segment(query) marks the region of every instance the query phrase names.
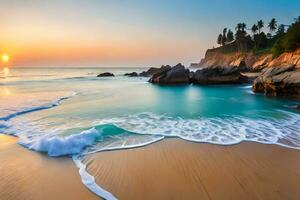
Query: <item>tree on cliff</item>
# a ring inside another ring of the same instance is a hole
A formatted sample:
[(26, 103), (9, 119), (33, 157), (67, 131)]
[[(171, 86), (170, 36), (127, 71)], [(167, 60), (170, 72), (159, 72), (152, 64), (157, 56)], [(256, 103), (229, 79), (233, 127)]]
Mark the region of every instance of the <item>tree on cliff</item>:
[(217, 44), (222, 45), (222, 34), (219, 34), (218, 38), (217, 39)]
[(271, 34), (276, 30), (277, 26), (277, 22), (275, 18), (272, 18), (268, 25), (269, 30)]
[(222, 45), (225, 45), (227, 38), (226, 39), (227, 28), (224, 28), (223, 30), (222, 41)]
[(233, 41), (234, 40), (234, 36), (233, 32), (229, 29), (227, 33), (226, 42), (228, 43)]
[(237, 44), (238, 51), (247, 51), (247, 40), (246, 35), (247, 37), (247, 32), (245, 31), (246, 27), (246, 24), (244, 23), (238, 23), (236, 27), (236, 32), (235, 37)]
[(259, 33), (261, 33), (261, 30), (264, 26), (264, 22), (261, 20), (260, 19), (257, 23)]
[(292, 51), (296, 49), (296, 48), (300, 46), (300, 17), (299, 20), (298, 20), (289, 27), (286, 33), (282, 34), (284, 35), (278, 39), (277, 40), (273, 46), (271, 50), (272, 53), (274, 57), (276, 57), (280, 55), (282, 53), (286, 51)]
[(257, 33), (258, 29), (258, 26), (255, 24), (254, 24), (251, 29), (251, 30), (253, 34), (253, 36)]
[(277, 29), (276, 36), (282, 36), (285, 32), (285, 25), (284, 24), (280, 24)]
[(257, 45), (256, 38), (257, 40), (256, 34), (258, 30), (258, 26), (255, 24), (254, 24), (251, 29), (253, 35), (254, 47), (255, 48), (257, 47), (256, 43)]
[(246, 28), (247, 27), (245, 23), (241, 23), (241, 29), (244, 33)]
[(242, 27), (242, 23), (238, 23), (236, 27), (235, 28), (236, 31), (240, 31)]

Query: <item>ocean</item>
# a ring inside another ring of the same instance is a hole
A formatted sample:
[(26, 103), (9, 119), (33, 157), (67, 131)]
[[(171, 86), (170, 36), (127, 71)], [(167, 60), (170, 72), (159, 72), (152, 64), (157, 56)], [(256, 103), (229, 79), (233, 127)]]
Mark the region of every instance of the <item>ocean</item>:
[[(300, 112), (293, 108), (300, 103), (299, 101), (280, 98), (272, 98), (259, 94), (252, 93), (250, 85), (224, 85), (202, 86), (193, 85), (177, 86), (161, 86), (153, 85), (147, 82), (148, 78), (140, 77), (124, 77), (124, 73), (136, 71), (140, 72), (147, 69), (135, 68), (13, 68), (0, 70), (0, 133), (17, 136), (19, 144), (31, 150), (43, 152), (51, 156), (72, 156), (79, 169), (84, 184), (97, 194), (108, 199), (115, 198), (110, 194), (103, 190), (93, 182), (93, 177), (87, 173), (81, 160), (84, 155), (107, 150), (135, 148), (153, 143), (169, 137), (174, 137), (189, 141), (222, 145), (231, 145), (246, 141), (279, 145), (288, 148), (300, 149)], [(114, 73), (115, 77), (97, 78), (97, 74), (108, 71)]]

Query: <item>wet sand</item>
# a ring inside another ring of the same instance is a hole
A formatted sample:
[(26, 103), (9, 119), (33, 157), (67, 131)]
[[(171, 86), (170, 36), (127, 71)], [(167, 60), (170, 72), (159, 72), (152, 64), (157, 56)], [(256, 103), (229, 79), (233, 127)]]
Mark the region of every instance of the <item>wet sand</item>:
[(298, 200), (300, 196), (300, 151), (286, 148), (274, 145), (266, 145), (255, 143), (246, 142), (241, 144), (230, 146), (224, 146), (194, 143), (172, 138), (141, 148), (126, 150), (111, 151), (98, 153), (87, 156), (84, 161), (88, 166), (88, 171), (95, 176), (97, 183), (105, 189), (111, 192), (120, 199), (172, 199), (230, 200), (234, 199), (253, 200), (258, 199), (269, 200)]
[(100, 198), (96, 196), (87, 189), (85, 187), (81, 182), (78, 170), (70, 158), (49, 158), (48, 156), (35, 152), (30, 151), (20, 146), (16, 142), (17, 138), (12, 137), (0, 134), (0, 199), (3, 200), (80, 200), (99, 200)]
[[(224, 146), (194, 143), (172, 138), (141, 148), (96, 153), (86, 157), (84, 162), (88, 164), (88, 171), (95, 176), (97, 183), (120, 199), (204, 199), (216, 200), (225, 199), (247, 199), (298, 200), (300, 195), (300, 151), (272, 145), (266, 145), (248, 142), (232, 146)], [(95, 200), (100, 198), (91, 193), (81, 182), (78, 171), (73, 162), (70, 158), (50, 158), (45, 155), (30, 151), (16, 144), (16, 138), (0, 134), (0, 200), (38, 200), (42, 199), (49, 200)]]

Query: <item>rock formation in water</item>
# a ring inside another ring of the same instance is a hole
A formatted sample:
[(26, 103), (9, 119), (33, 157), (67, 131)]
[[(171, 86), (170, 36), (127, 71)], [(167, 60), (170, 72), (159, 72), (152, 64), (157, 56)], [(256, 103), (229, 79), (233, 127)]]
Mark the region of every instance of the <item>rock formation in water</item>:
[(212, 49), (207, 51), (204, 60), (203, 58), (199, 64), (200, 68), (194, 75), (192, 82), (203, 84), (234, 83), (241, 83), (250, 79), (245, 78), (242, 72), (248, 71), (253, 72), (261, 72), (262, 74), (255, 79), (253, 86), (253, 91), (265, 93), (266, 95), (273, 96), (287, 96), (300, 97), (299, 91), (300, 91), (300, 48), (296, 49), (295, 51), (283, 53), (276, 58), (273, 59), (272, 54), (263, 54), (258, 56), (251, 52), (238, 52), (224, 53), (222, 49), (227, 47), (223, 47)]
[(249, 82), (249, 79), (245, 76), (241, 74), (240, 69), (238, 66), (232, 67), (214, 66), (212, 67), (204, 68), (196, 71), (192, 77), (192, 82), (196, 84), (233, 84)]
[(113, 77), (114, 75), (114, 74), (109, 72), (106, 72), (102, 73), (96, 76), (99, 77)]
[(149, 82), (156, 84), (164, 85), (177, 84), (186, 84), (190, 83), (190, 74), (189, 70), (184, 67), (181, 63), (178, 64), (168, 70), (166, 70), (153, 74), (154, 75), (150, 78)]
[(136, 72), (132, 72), (130, 73), (125, 73), (124, 76), (135, 77), (139, 76), (140, 75)]
[(146, 71), (140, 72), (142, 73), (133, 72), (129, 73), (125, 73), (124, 76), (135, 77), (150, 77), (154, 75), (154, 74), (161, 73), (167, 71), (171, 69), (171, 66), (167, 65), (163, 65), (159, 68), (152, 67), (150, 68)]
[(290, 66), (275, 67), (271, 67), (265, 68), (262, 74), (254, 81), (253, 86), (253, 90), (254, 92), (263, 93), (269, 96), (281, 96), (300, 97), (300, 68), (296, 68), (295, 65), (288, 65)]
[(158, 73), (162, 73), (167, 71), (171, 69), (171, 66), (169, 65), (162, 65), (160, 68), (156, 68), (152, 67), (147, 70), (148, 71), (143, 71), (143, 72), (138, 75), (140, 76), (147, 77), (151, 77), (153, 75)]

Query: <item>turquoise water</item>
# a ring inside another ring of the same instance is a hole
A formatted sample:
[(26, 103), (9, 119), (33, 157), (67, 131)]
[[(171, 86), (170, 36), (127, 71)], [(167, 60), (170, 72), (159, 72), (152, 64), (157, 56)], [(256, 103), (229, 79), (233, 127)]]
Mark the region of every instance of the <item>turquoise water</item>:
[[(0, 133), (14, 135), (19, 137), (18, 143), (27, 148), (37, 151), (44, 152), (51, 156), (59, 156), (72, 155), (75, 162), (78, 167), (83, 183), (93, 192), (107, 199), (115, 199), (113, 195), (104, 190), (95, 183), (93, 177), (85, 171), (85, 166), (81, 161), (82, 156), (99, 151), (137, 147), (147, 145), (168, 137), (177, 137), (184, 140), (221, 145), (229, 145), (247, 141), (279, 145), (289, 148), (300, 149), (300, 113), (293, 108), (299, 101), (276, 98), (271, 98), (251, 93), (251, 85), (191, 86), (159, 86), (148, 83), (146, 78), (131, 78), (123, 76), (124, 73), (134, 71), (141, 72), (143, 69), (65, 68), (49, 68), (33, 69), (17, 69), (3, 70), (0, 74)], [(115, 77), (97, 78), (96, 75), (106, 71), (114, 72)]]
[[(123, 76), (124, 73), (134, 71), (142, 72), (143, 69), (64, 68), (60, 69), (54, 68), (32, 69), (11, 69), (7, 72), (1, 74), (0, 91), (1, 98), (0, 103), (0, 132), (18, 136), (20, 144), (33, 150), (46, 152), (51, 156), (57, 156), (131, 147), (147, 144), (170, 136), (192, 141), (228, 145), (246, 141), (254, 141), (264, 143), (277, 144), (294, 148), (300, 148), (300, 135), (297, 131), (300, 127), (300, 113), (290, 107), (300, 102), (291, 100), (275, 98), (269, 98), (262, 95), (252, 94), (250, 85), (197, 86), (193, 85), (183, 86), (160, 86), (149, 84), (146, 78), (132, 78)], [(97, 74), (106, 71), (114, 72), (116, 77), (96, 78)]]

